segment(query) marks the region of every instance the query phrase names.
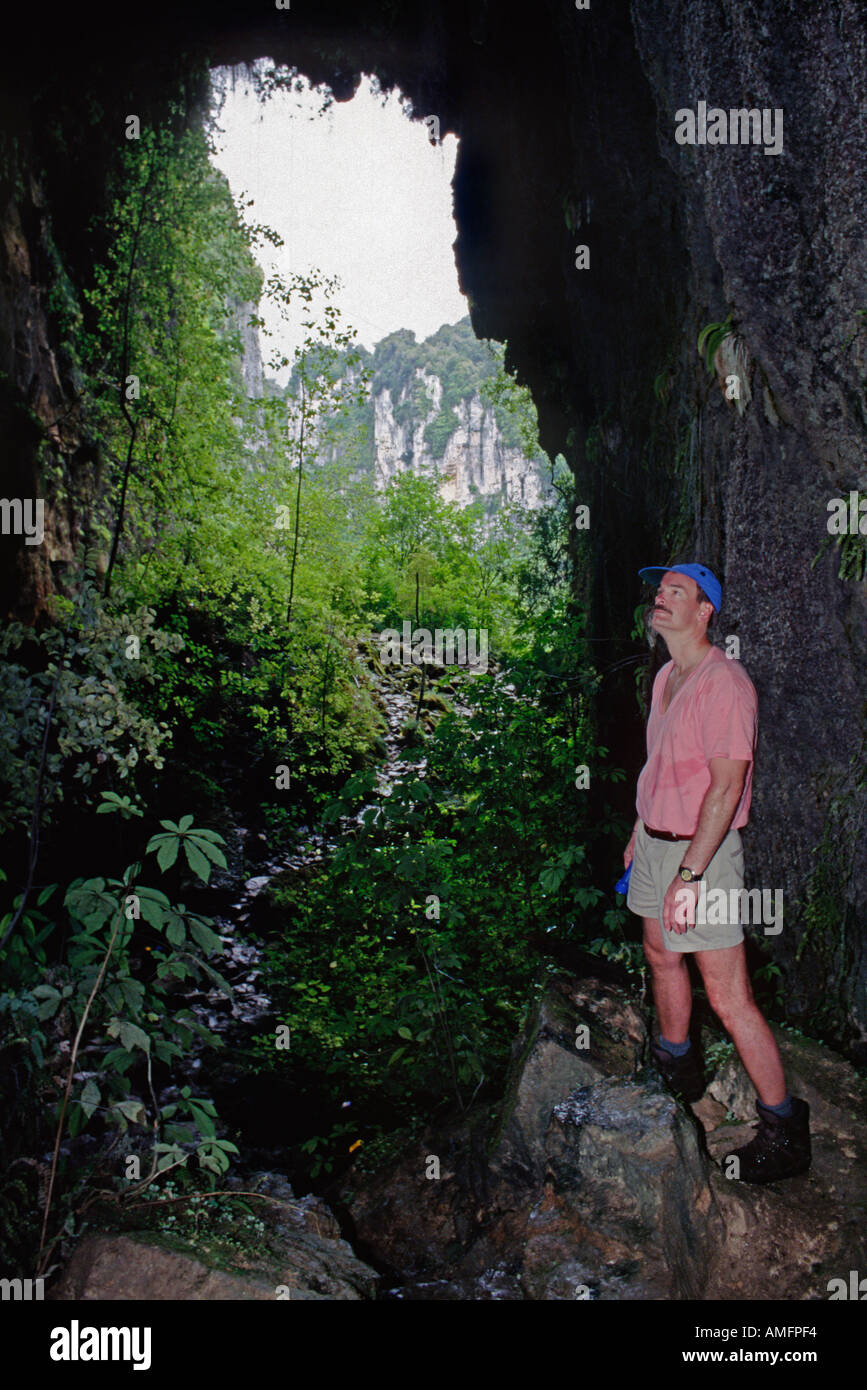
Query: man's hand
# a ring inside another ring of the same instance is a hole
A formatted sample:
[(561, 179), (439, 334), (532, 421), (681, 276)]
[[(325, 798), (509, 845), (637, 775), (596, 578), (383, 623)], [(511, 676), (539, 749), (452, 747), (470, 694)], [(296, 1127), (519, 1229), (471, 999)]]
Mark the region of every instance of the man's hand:
[(696, 904), (700, 889), (699, 882), (685, 883), (678, 874), (672, 881), (666, 893), (663, 906), (663, 927), (678, 934), (685, 934), (689, 928), (695, 928)]

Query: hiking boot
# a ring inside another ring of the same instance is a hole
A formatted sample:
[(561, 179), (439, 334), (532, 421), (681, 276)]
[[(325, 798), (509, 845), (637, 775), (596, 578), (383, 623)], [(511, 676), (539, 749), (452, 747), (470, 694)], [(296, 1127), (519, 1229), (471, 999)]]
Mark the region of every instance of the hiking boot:
[(664, 1083), (673, 1093), (685, 1102), (694, 1102), (700, 1099), (705, 1090), (705, 1082), (703, 1072), (693, 1046), (684, 1056), (675, 1056), (651, 1041), (651, 1053)]
[(761, 1184), (802, 1174), (809, 1169), (811, 1161), (811, 1147), (809, 1129), (809, 1104), (793, 1097), (793, 1114), (785, 1119), (769, 1111), (757, 1099), (756, 1106), (759, 1122), (754, 1138), (745, 1146), (726, 1156), (724, 1164), (732, 1157), (739, 1161), (739, 1179), (748, 1183)]

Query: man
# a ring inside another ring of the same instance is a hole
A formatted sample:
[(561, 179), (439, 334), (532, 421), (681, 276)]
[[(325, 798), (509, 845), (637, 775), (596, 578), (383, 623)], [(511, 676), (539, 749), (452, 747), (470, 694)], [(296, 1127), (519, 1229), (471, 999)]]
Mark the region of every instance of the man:
[(748, 1182), (763, 1183), (805, 1172), (810, 1165), (809, 1106), (788, 1094), (778, 1046), (754, 1000), (747, 972), (740, 912), (714, 926), (711, 912), (696, 912), (701, 887), (726, 890), (725, 902), (739, 902), (743, 879), (743, 852), (739, 830), (748, 820), (757, 716), (757, 692), (743, 667), (709, 642), (706, 628), (721, 604), (721, 584), (705, 566), (696, 563), (641, 569), (640, 576), (658, 584), (650, 625), (665, 641), (671, 658), (655, 676), (647, 734), (647, 761), (638, 780), (636, 802), (638, 818), (624, 856), (625, 867), (632, 865), (626, 906), (643, 918), (644, 951), (650, 967), (660, 1034), (651, 1051), (666, 1084), (688, 1102), (703, 1095), (705, 1081), (689, 1040), (692, 993), (685, 955), (693, 953), (711, 1005), (731, 1037), (756, 1091), (759, 1126), (752, 1141), (733, 1155), (739, 1160), (732, 1174)]

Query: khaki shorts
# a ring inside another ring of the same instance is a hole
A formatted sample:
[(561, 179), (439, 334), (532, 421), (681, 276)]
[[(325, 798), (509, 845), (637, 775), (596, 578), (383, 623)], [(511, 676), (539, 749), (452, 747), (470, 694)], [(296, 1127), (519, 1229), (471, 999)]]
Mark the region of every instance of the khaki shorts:
[[(639, 827), (634, 847), (634, 855), (628, 888), (627, 907), (639, 916), (658, 920), (663, 941), (667, 949), (681, 953), (725, 948), (739, 944), (745, 938), (740, 921), (700, 924), (681, 933), (666, 930), (662, 925), (662, 912), (665, 895), (683, 860), (690, 838), (674, 842), (655, 839), (648, 835), (642, 822)], [(729, 830), (705, 870), (704, 877), (708, 893), (715, 889), (729, 890), (742, 888), (744, 883), (744, 859), (741, 837), (738, 830)]]

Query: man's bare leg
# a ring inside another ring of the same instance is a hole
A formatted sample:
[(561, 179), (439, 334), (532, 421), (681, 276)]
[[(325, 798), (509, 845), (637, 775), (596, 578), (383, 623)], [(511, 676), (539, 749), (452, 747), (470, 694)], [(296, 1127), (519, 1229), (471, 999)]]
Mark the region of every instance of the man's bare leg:
[(661, 1035), (673, 1043), (685, 1043), (688, 1038), (692, 1001), (692, 989), (684, 953), (669, 952), (663, 943), (658, 919), (643, 918), (644, 933), (643, 940), (645, 955), (651, 971), (654, 998)]
[(767, 1023), (755, 1003), (747, 970), (744, 943), (717, 950), (695, 952), (695, 959), (701, 973), (710, 1005), (731, 1037), (761, 1102), (766, 1106), (782, 1105), (787, 1093), (782, 1062), (777, 1044)]

